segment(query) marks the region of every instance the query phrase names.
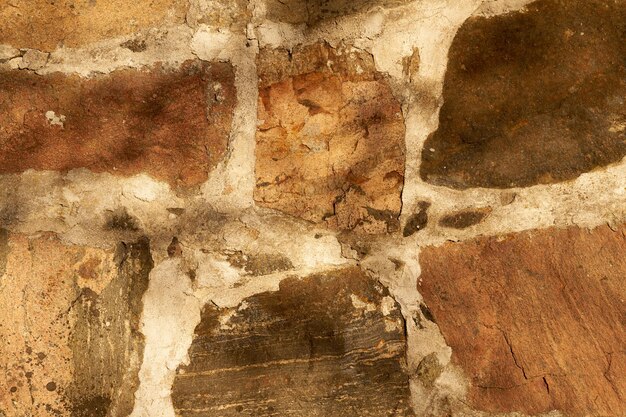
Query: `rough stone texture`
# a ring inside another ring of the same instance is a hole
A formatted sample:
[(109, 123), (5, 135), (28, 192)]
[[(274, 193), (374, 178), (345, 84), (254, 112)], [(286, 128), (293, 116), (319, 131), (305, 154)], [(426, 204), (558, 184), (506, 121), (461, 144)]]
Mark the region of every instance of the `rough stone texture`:
[(411, 0), (286, 0), (268, 0), (267, 5), (267, 18), (271, 20), (294, 24), (302, 24), (313, 25), (327, 19), (340, 17), (366, 11), (378, 6), (389, 7), (396, 7), (404, 4), (408, 4)]
[(438, 130), (426, 140), (420, 174), (427, 181), (456, 188), (477, 187), (504, 188), (570, 180), (585, 172), (620, 160), (626, 153), (626, 36), (626, 3), (622, 0), (540, 0), (529, 5), (526, 12), (516, 12), (488, 18), (480, 17), (471, 18), (460, 28), (450, 50)]
[(121, 175), (130, 175), (143, 172), (176, 186), (185, 187), (196, 185), (206, 180), (209, 171), (222, 157), (227, 146), (233, 110), (236, 103), (233, 70), (228, 64), (212, 64), (190, 61), (178, 69), (166, 69), (159, 65), (149, 70), (122, 70), (88, 79), (56, 73), (42, 77), (28, 72), (18, 71), (0, 72), (0, 173), (17, 173), (28, 169), (65, 171), (76, 168), (87, 168), (95, 172), (108, 172)]
[(130, 2), (119, 0), (98, 1), (64, 0), (52, 2), (45, 0), (0, 0), (0, 44), (9, 44), (19, 48), (31, 48), (51, 51), (58, 47), (75, 47), (117, 36), (130, 34), (142, 29), (160, 25), (182, 23), (188, 6), (187, 0), (142, 0)]
[(0, 408), (7, 417), (34, 415), (43, 417), (76, 416), (126, 416), (132, 408), (143, 349), (143, 336), (138, 332), (139, 316), (142, 309), (141, 298), (147, 286), (147, 279), (152, 263), (147, 241), (121, 246), (116, 253), (91, 248), (63, 245), (52, 233), (30, 238), (20, 235), (5, 234), (5, 244), (0, 243), (0, 248), (7, 248), (5, 273), (0, 277), (0, 337), (4, 342), (0, 346)]
[(332, 228), (377, 233), (399, 230), (398, 216), (401, 206), (401, 194), (404, 177), (404, 126), (400, 107), (384, 77), (375, 71), (371, 55), (350, 47), (341, 47), (334, 49), (323, 43), (288, 50), (261, 50), (258, 65), (260, 81), (259, 115), (260, 123), (257, 134), (255, 199), (259, 205), (272, 208), (316, 223), (325, 222)]
[(403, 320), (397, 305), (382, 286), (364, 275), (359, 269), (352, 268), (307, 277), (302, 279), (292, 278), (281, 281), (279, 291), (259, 294), (244, 300), (237, 309), (221, 311), (209, 304), (205, 307), (190, 350), (190, 364), (179, 369), (173, 388), (173, 404), (181, 416), (238, 416), (242, 415), (267, 416), (410, 416), (408, 376), (404, 371), (405, 343)]
[(453, 360), (465, 371), (471, 382), (469, 399), (476, 408), (492, 412), (519, 411), (531, 414), (557, 409), (569, 416), (620, 416), (626, 414), (626, 379), (623, 375), (626, 340), (626, 259), (626, 227), (622, 226), (616, 232), (605, 226), (590, 231), (580, 228), (550, 229), (510, 235), (499, 238), (483, 238), (463, 243), (452, 243), (424, 249), (419, 256), (422, 270), (420, 290), (453, 352)]

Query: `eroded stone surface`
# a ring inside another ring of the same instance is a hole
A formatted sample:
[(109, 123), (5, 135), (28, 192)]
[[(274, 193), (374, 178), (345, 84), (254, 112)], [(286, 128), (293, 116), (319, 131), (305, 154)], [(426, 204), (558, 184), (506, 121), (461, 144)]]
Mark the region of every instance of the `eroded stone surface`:
[(139, 315), (142, 309), (141, 298), (147, 286), (147, 278), (152, 264), (147, 240), (120, 246), (116, 252), (62, 244), (55, 235), (47, 234), (32, 238), (7, 234), (6, 271), (0, 278), (0, 337), (4, 341), (0, 346), (0, 408), (7, 417), (33, 415), (45, 417), (74, 416), (108, 416), (127, 415), (132, 408), (143, 349), (143, 337), (139, 332)]
[(411, 0), (286, 0), (267, 0), (267, 17), (271, 20), (294, 24), (303, 24), (314, 25), (323, 20), (345, 16), (370, 10), (375, 7), (379, 6), (391, 8), (407, 4)]
[(183, 23), (188, 4), (185, 0), (142, 0), (130, 2), (123, 0), (93, 1), (75, 1), (67, 0), (52, 2), (45, 0), (0, 0), (0, 44), (9, 44), (19, 48), (32, 48), (50, 51), (60, 46), (75, 47), (113, 37), (133, 33), (141, 29), (168, 24)]
[(87, 168), (95, 172), (108, 172), (121, 175), (130, 175), (143, 172), (176, 186), (186, 187), (198, 184), (206, 180), (209, 171), (222, 157), (226, 149), (235, 101), (233, 69), (227, 64), (211, 64), (191, 60), (178, 69), (168, 69), (158, 65), (148, 70), (122, 70), (88, 79), (56, 73), (44, 77), (23, 71), (0, 72), (0, 173), (17, 173), (28, 169), (65, 171), (76, 168)]
[(626, 226), (614, 231), (605, 226), (590, 230), (577, 228), (543, 230), (510, 235), (499, 238), (483, 238), (463, 243), (449, 243), (442, 246), (425, 248), (420, 255), (422, 272), (420, 290), (453, 352), (453, 360), (463, 368), (470, 380), (469, 400), (479, 409), (494, 412), (517, 411), (533, 414), (557, 409), (569, 416), (585, 416), (590, 415), (617, 416), (626, 414), (626, 378), (616, 376), (624, 368), (624, 348), (626, 344), (626, 258)]
[(375, 71), (371, 55), (349, 47), (330, 48), (327, 44), (319, 44), (296, 48), (291, 52), (282, 49), (261, 51), (258, 64), (260, 80), (259, 116), (260, 124), (257, 134), (255, 199), (259, 205), (272, 208), (317, 223), (325, 222), (332, 228), (363, 231), (371, 233), (391, 232), (399, 229), (398, 217), (401, 206), (401, 192), (404, 180), (404, 124), (400, 107), (384, 77)]
[(404, 370), (405, 347), (404, 322), (398, 306), (381, 285), (367, 278), (357, 267), (299, 279), (289, 278), (281, 282), (279, 291), (259, 294), (246, 299), (235, 309), (219, 310), (210, 304), (205, 307), (190, 350), (190, 365), (179, 368), (173, 387), (173, 405), (181, 416), (292, 416), (296, 417), (353, 415), (366, 416), (410, 416), (408, 377)]
[(596, 0), (541, 0), (528, 5), (527, 10), (489, 18), (477, 17), (469, 19), (459, 30), (450, 50), (438, 130), (426, 141), (421, 168), (422, 177), (432, 183), (458, 188), (475, 187), (491, 187), (502, 188), (554, 182), (572, 179), (584, 172), (618, 161), (626, 154), (626, 39), (623, 32), (626, 21), (626, 2), (619, 0), (604, 1)]

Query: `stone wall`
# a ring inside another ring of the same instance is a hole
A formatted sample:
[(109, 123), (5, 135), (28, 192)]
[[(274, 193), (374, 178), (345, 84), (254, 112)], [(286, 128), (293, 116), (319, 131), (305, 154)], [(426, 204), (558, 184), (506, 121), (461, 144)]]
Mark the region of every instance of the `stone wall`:
[(0, 0), (0, 417), (350, 416), (481, 417), (622, 417), (626, 410), (626, 0), (112, 0)]

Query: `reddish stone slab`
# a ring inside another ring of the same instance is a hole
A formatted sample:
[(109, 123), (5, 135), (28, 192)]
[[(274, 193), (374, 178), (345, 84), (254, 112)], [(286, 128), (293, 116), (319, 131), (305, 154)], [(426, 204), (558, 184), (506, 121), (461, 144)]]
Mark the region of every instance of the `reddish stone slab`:
[(132, 175), (143, 172), (176, 186), (185, 187), (196, 185), (207, 179), (209, 170), (222, 158), (227, 146), (233, 111), (236, 102), (233, 69), (229, 64), (211, 64), (189, 60), (178, 69), (166, 69), (161, 64), (147, 70), (126, 69), (88, 78), (57, 73), (41, 76), (25, 71), (0, 72), (0, 173), (18, 173), (29, 169), (65, 171), (77, 168), (87, 168), (95, 172), (108, 172), (121, 175)]
[(454, 362), (462, 368), (470, 379), (469, 399), (474, 407), (491, 412), (519, 411), (532, 414), (557, 409), (569, 416), (626, 416), (626, 379), (623, 372), (626, 341), (626, 226), (614, 231), (605, 226), (590, 231), (578, 228), (542, 230), (425, 248), (420, 255), (422, 274), (419, 289), (452, 350)]

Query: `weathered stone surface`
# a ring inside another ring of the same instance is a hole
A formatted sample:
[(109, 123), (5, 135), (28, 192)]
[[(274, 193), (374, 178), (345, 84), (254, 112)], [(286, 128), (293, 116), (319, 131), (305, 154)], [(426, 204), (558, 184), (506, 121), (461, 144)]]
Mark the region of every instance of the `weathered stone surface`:
[(142, 306), (142, 296), (147, 286), (149, 272), (152, 266), (147, 240), (127, 245), (121, 244), (116, 252), (84, 247), (65, 246), (51, 233), (35, 238), (7, 234), (6, 268), (0, 279), (0, 356), (0, 408), (7, 417), (112, 416), (128, 415), (134, 403), (134, 393), (143, 350), (143, 337), (139, 332), (139, 316)]
[(468, 398), (474, 406), (482, 410), (497, 412), (518, 411), (533, 414), (558, 409), (568, 416), (626, 416), (626, 379), (623, 372), (626, 342), (626, 226), (614, 231), (605, 226), (593, 230), (575, 228), (542, 230), (426, 248), (419, 254), (422, 271), (420, 290), (453, 352), (453, 360), (464, 369), (471, 382)]
[(314, 25), (322, 20), (340, 17), (366, 11), (378, 6), (386, 7), (390, 8), (400, 6), (408, 3), (412, 0), (286, 0), (267, 0), (267, 17), (271, 20), (294, 24), (303, 24)]
[(439, 221), (439, 225), (446, 228), (463, 229), (470, 227), (479, 223), (487, 217), (491, 212), (491, 208), (482, 208), (478, 209), (461, 211), (445, 215)]
[(193, 26), (197, 26), (204, 24), (212, 27), (223, 28), (227, 28), (236, 32), (245, 32), (246, 27), (252, 16), (251, 10), (248, 9), (249, 0), (199, 0), (190, 2), (190, 8), (186, 18), (187, 23)]
[(325, 222), (329, 227), (346, 230), (356, 230), (373, 233), (399, 230), (398, 216), (401, 206), (401, 194), (404, 178), (404, 124), (400, 107), (384, 77), (375, 71), (372, 56), (349, 47), (332, 48), (324, 43), (295, 48), (292, 52), (282, 49), (261, 51), (258, 64), (260, 83), (259, 116), (260, 124), (257, 134), (255, 199), (259, 205), (272, 208), (317, 223)]
[(60, 1), (52, 2), (45, 0), (0, 0), (0, 44), (9, 44), (19, 48), (31, 48), (49, 51), (61, 46), (75, 47), (112, 37), (134, 33), (140, 29), (167, 24), (183, 23), (188, 3), (182, 0), (141, 0), (130, 2), (123, 0), (93, 1)]
[(479, 17), (468, 19), (458, 32), (450, 50), (438, 130), (426, 140), (421, 168), (421, 177), (430, 182), (455, 188), (486, 187), (504, 188), (570, 180), (585, 172), (620, 160), (626, 153), (626, 39), (624, 33), (626, 22), (626, 2), (622, 0), (541, 0), (528, 5), (527, 10), (489, 18)]
[(176, 186), (185, 187), (199, 184), (207, 178), (208, 172), (222, 157), (226, 149), (235, 101), (233, 69), (227, 64), (210, 64), (190, 61), (178, 69), (166, 69), (158, 65), (150, 70), (122, 70), (89, 79), (59, 74), (40, 76), (28, 72), (14, 71), (0, 73), (0, 173), (17, 173), (28, 169), (65, 171), (75, 168), (87, 168), (95, 172), (108, 172), (121, 175), (131, 175), (143, 172)]
[(397, 304), (378, 283), (367, 278), (359, 269), (351, 268), (330, 273), (310, 276), (302, 279), (290, 278), (281, 282), (279, 291), (259, 294), (246, 299), (238, 308), (221, 311), (210, 305), (206, 306), (189, 352), (191, 364), (179, 368), (173, 387), (173, 404), (180, 416), (239, 416), (243, 415), (266, 416), (411, 416), (408, 377), (404, 370), (405, 346), (404, 323)]

